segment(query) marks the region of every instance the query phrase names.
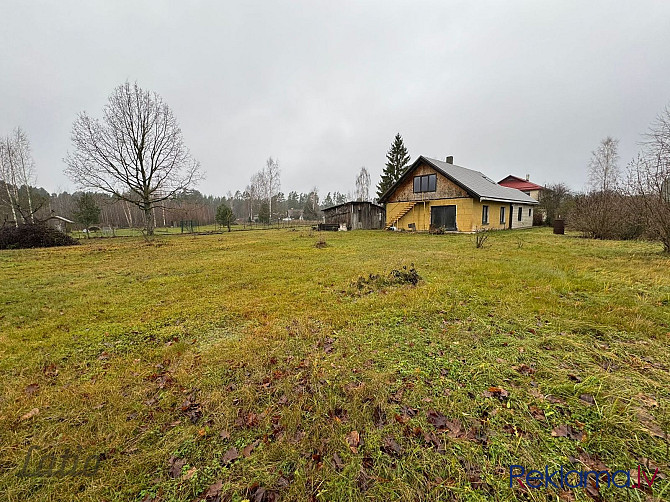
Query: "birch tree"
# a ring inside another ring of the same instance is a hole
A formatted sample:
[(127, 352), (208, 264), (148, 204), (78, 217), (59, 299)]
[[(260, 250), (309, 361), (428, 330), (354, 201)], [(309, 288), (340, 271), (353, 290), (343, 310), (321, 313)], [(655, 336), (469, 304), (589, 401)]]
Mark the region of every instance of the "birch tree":
[(619, 140), (608, 136), (601, 141), (597, 149), (592, 152), (592, 157), (589, 166), (589, 181), (590, 187), (593, 191), (608, 192), (616, 190), (620, 175), (618, 163), (619, 158), (618, 153), (618, 146)]
[(181, 130), (170, 108), (157, 93), (144, 90), (137, 85), (127, 82), (114, 90), (103, 110), (102, 119), (92, 118), (83, 111), (74, 122), (71, 135), (74, 151), (67, 154), (65, 172), (81, 189), (104, 192), (118, 199), (137, 206), (144, 214), (146, 234), (152, 235), (155, 227), (154, 208), (187, 192), (202, 178), (199, 164), (191, 155), (184, 143)]
[[(18, 127), (11, 133), (0, 141), (0, 179), (3, 183), (3, 189), (0, 193), (0, 201), (6, 205), (10, 206), (15, 225), (21, 222), (35, 223), (35, 212), (40, 208), (41, 204), (37, 204), (33, 197), (32, 190), (36, 182), (34, 162), (28, 137), (22, 128)], [(25, 201), (20, 195), (25, 190)]]
[(370, 176), (366, 168), (362, 167), (359, 173), (356, 178), (356, 201), (369, 201)]

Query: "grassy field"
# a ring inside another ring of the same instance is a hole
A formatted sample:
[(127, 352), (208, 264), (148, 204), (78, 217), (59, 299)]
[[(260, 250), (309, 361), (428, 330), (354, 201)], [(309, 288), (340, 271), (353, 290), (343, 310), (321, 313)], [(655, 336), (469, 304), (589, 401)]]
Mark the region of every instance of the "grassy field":
[[(318, 224), (319, 222), (293, 220), (295, 221), (281, 221), (270, 224), (255, 223), (235, 223), (231, 225), (231, 231), (263, 230), (274, 229), (278, 230), (283, 229), (294, 229), (310, 228)], [(117, 228), (113, 231), (107, 230), (92, 231), (88, 237), (82, 230), (73, 230), (69, 233), (72, 237), (80, 239), (97, 239), (115, 237), (143, 237), (143, 229), (135, 227), (133, 228)], [(206, 225), (195, 225), (192, 232), (186, 227), (183, 231), (180, 226), (172, 227), (159, 227), (155, 228), (155, 236), (179, 235), (193, 233), (217, 233), (226, 232), (228, 229), (217, 224), (208, 224)]]
[[(670, 426), (670, 258), (654, 243), (592, 241), (535, 230), (493, 233), (484, 249), (475, 249), (471, 235), (440, 236), (366, 231), (315, 234), (307, 230), (272, 230), (204, 236), (164, 236), (147, 243), (141, 238), (93, 239), (71, 248), (0, 252), (0, 499), (10, 501), (43, 500), (112, 501), (285, 500), (670, 500), (670, 474), (667, 433)], [(637, 469), (638, 463), (660, 471), (651, 490), (533, 490), (509, 483), (509, 464), (531, 468)], [(69, 449), (81, 459), (100, 454), (98, 470), (68, 477), (20, 476), (29, 448), (34, 448), (26, 473)], [(413, 264), (421, 279), (416, 286), (402, 281)]]

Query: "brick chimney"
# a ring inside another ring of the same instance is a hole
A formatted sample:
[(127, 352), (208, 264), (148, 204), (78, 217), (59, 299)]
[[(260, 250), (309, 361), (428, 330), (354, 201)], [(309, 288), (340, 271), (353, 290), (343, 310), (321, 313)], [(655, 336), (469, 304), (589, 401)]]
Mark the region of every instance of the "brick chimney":
[(446, 159), (446, 163), (453, 164), (453, 158), (454, 160), (453, 156), (447, 156)]
[(530, 175), (528, 174), (526, 174), (526, 181), (529, 181), (530, 177)]

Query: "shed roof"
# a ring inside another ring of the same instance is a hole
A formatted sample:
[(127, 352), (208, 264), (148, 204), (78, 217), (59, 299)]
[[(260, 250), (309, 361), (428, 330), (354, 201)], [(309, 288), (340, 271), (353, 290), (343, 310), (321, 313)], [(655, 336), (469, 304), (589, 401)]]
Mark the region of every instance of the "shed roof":
[(326, 211), (338, 208), (339, 207), (351, 204), (359, 204), (375, 206), (376, 207), (383, 210), (385, 208), (384, 207), (374, 203), (367, 201), (350, 201), (343, 203), (327, 207), (328, 208), (323, 208), (322, 211)]
[(379, 198), (379, 202), (385, 202), (390, 195), (410, 174), (423, 160), (444, 176), (462, 188), (475, 198), (482, 200), (523, 203), (528, 204), (539, 204), (536, 200), (516, 189), (499, 185), (479, 171), (472, 170), (464, 167), (430, 158), (419, 156), (405, 171), (397, 182)]

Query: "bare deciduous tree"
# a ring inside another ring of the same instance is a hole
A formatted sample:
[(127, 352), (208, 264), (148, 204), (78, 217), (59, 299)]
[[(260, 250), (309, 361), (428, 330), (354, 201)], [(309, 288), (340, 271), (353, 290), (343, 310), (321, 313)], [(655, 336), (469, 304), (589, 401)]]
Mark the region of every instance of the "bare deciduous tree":
[[(11, 134), (0, 141), (0, 179), (5, 187), (0, 194), (0, 201), (11, 207), (12, 216), (17, 227), (20, 221), (35, 223), (35, 212), (40, 208), (41, 204), (36, 204), (33, 197), (32, 188), (36, 181), (35, 175), (34, 162), (31, 151), (30, 143), (26, 133), (18, 126)], [(22, 192), (26, 194), (22, 198)]]
[(66, 173), (78, 186), (84, 189), (104, 192), (138, 207), (143, 211), (145, 218), (145, 231), (152, 236), (155, 226), (153, 209), (165, 200), (172, 199), (187, 191), (202, 177), (198, 163), (190, 154), (183, 141), (181, 130), (171, 110), (158, 94), (141, 89), (137, 84), (126, 83), (114, 89), (103, 111), (102, 120), (89, 117), (85, 112), (81, 113), (73, 125), (72, 140), (75, 150), (64, 159), (67, 164)]
[(618, 146), (619, 140), (608, 136), (600, 142), (600, 144), (596, 150), (592, 152), (592, 158), (589, 164), (589, 184), (592, 191), (601, 191), (605, 192), (615, 190), (619, 181), (618, 152)]
[(545, 212), (546, 223), (551, 226), (556, 218), (564, 218), (568, 213), (570, 209), (570, 204), (574, 198), (570, 189), (565, 183), (556, 183), (545, 186), (545, 189), (540, 192), (539, 208)]
[(270, 220), (272, 219), (272, 198), (280, 191), (280, 174), (279, 159), (274, 159), (270, 156), (266, 162), (266, 166), (263, 171), (263, 175), (265, 179), (265, 183), (267, 190), (267, 198), (269, 206)]
[(652, 124), (642, 143), (642, 150), (635, 160), (629, 163), (626, 189), (644, 219), (647, 233), (652, 237), (658, 239), (663, 243), (665, 252), (670, 252), (670, 107), (666, 107)]
[(356, 201), (369, 201), (370, 176), (366, 168), (362, 167), (359, 173), (356, 178)]

